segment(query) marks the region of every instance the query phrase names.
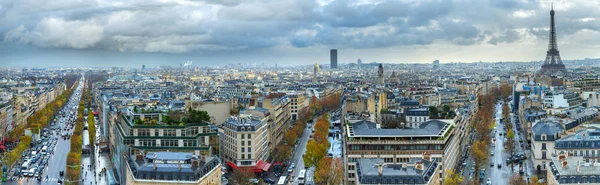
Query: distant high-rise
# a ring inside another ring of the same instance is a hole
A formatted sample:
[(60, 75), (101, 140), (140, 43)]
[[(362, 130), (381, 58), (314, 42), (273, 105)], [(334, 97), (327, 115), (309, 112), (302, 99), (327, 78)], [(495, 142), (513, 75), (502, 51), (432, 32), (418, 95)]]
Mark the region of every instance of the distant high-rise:
[(358, 67), (360, 67), (362, 64), (362, 60), (360, 59), (358, 59), (357, 62)]
[(331, 49), (330, 52), (330, 67), (333, 69), (338, 68), (337, 53), (337, 49)]
[(145, 70), (145, 65), (142, 65), (142, 70)]
[(439, 67), (439, 60), (434, 60), (432, 64), (434, 66), (431, 68), (436, 69)]
[(551, 76), (553, 77), (566, 75), (567, 71), (565, 66), (562, 62), (557, 45), (556, 33), (555, 31), (554, 12), (553, 7), (550, 12), (551, 18), (549, 41), (549, 44), (546, 58), (544, 63), (539, 71), (538, 70), (538, 75), (543, 76)]

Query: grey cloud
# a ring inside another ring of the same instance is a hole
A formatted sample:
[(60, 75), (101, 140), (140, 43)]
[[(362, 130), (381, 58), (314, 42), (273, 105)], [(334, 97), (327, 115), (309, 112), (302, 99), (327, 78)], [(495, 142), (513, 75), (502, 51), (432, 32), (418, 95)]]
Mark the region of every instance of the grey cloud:
[(47, 47), (66, 47), (80, 49), (92, 47), (97, 43), (103, 39), (103, 28), (95, 23), (94, 22), (76, 21), (67, 21), (57, 18), (47, 18), (40, 21), (40, 23), (34, 28), (30, 30), (22, 26), (8, 32), (5, 36), (5, 40), (23, 43), (30, 43), (38, 46)]
[[(549, 19), (548, 10), (542, 9), (539, 1), (530, 0), (464, 0), (460, 1), (440, 0), (407, 1), (383, 0), (377, 3), (356, 5), (357, 0), (336, 0), (323, 6), (312, 0), (282, 0), (278, 1), (260, 0), (197, 0), (165, 3), (161, 1), (141, 0), (123, 1), (121, 5), (111, 5), (112, 1), (102, 1), (85, 0), (74, 2), (63, 0), (51, 1), (35, 4), (37, 0), (0, 2), (0, 35), (4, 36), (5, 43), (24, 43), (41, 47), (74, 48), (78, 49), (87, 48), (125, 52), (178, 53), (251, 50), (272, 48), (287, 44), (297, 48), (321, 46), (344, 48), (375, 48), (443, 43), (461, 45), (511, 43), (520, 40), (521, 35), (513, 30), (522, 29), (542, 40), (546, 40)], [(567, 10), (557, 10), (557, 25), (559, 36), (575, 34), (582, 30), (600, 30), (600, 14), (595, 6), (583, 6), (580, 0)], [(532, 17), (518, 18), (510, 16), (516, 11), (534, 11)], [(597, 18), (583, 23), (581, 18)], [(307, 29), (312, 34), (297, 34)], [(67, 29), (62, 35), (57, 30)], [(54, 24), (48, 20), (57, 20)]]
[(490, 44), (495, 45), (499, 43), (511, 43), (516, 41), (520, 39), (520, 34), (513, 30), (505, 30), (504, 32), (500, 33), (500, 35), (492, 37), (488, 42)]

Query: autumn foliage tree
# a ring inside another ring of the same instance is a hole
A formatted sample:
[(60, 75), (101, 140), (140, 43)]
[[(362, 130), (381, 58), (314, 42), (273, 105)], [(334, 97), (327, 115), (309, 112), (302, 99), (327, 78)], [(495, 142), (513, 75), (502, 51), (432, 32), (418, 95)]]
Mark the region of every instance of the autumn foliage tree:
[(461, 185), (462, 181), (463, 183), (462, 177), (459, 173), (455, 173), (455, 172), (451, 170), (447, 170), (445, 174), (444, 175), (444, 185)]
[(316, 184), (327, 184), (328, 178), (330, 174), (331, 168), (332, 158), (328, 157), (323, 157), (319, 162), (315, 170), (315, 179), (314, 179)]
[(235, 170), (233, 171), (230, 179), (233, 181), (233, 184), (245, 185), (249, 185), (251, 184), (249, 180), (252, 178), (254, 178), (254, 176), (253, 172), (249, 169), (245, 168), (240, 168), (242, 169)]
[(513, 173), (510, 178), (509, 180), (509, 184), (514, 185), (527, 185), (527, 182), (517, 173)]

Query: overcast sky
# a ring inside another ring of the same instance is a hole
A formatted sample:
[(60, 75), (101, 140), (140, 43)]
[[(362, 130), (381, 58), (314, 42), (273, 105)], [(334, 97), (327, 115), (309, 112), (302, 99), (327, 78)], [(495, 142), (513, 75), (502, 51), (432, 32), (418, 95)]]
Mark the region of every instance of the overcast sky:
[[(0, 64), (4, 66), (111, 66), (138, 67), (145, 63), (149, 68), (165, 64), (178, 65), (186, 61), (193, 61), (195, 65), (222, 65), (227, 63), (292, 64), (329, 64), (329, 49), (338, 48), (339, 63), (355, 62), (360, 58), (364, 62), (409, 63), (428, 63), (438, 58), (441, 62), (460, 61), (521, 61), (544, 60), (548, 39), (550, 1), (528, 0), (317, 0), (131, 0), (123, 1), (101, 0), (0, 0)], [(556, 21), (558, 44), (563, 59), (600, 58), (600, 0), (555, 0)]]

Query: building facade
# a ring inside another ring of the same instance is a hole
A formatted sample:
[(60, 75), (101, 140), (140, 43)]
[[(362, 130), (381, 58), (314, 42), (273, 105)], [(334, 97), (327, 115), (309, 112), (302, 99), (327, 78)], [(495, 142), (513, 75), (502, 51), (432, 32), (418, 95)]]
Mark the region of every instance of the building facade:
[(220, 153), (224, 162), (230, 162), (238, 166), (254, 166), (261, 160), (266, 161), (269, 156), (269, 150), (268, 146), (269, 138), (268, 121), (270, 118), (269, 112), (265, 109), (256, 108), (258, 110), (246, 110), (237, 117), (233, 117), (225, 121), (223, 125), (223, 137), (221, 138)]
[(436, 120), (432, 120), (422, 123), (418, 128), (408, 129), (383, 129), (376, 123), (363, 120), (346, 125), (344, 129), (347, 134), (345, 139), (347, 148), (345, 157), (347, 168), (348, 184), (361, 184), (359, 175), (360, 171), (357, 167), (358, 160), (366, 158), (381, 158), (385, 164), (400, 164), (410, 162), (410, 158), (423, 158), (423, 156), (427, 156), (436, 161), (442, 161), (443, 154), (447, 144), (452, 128), (450, 124)]

